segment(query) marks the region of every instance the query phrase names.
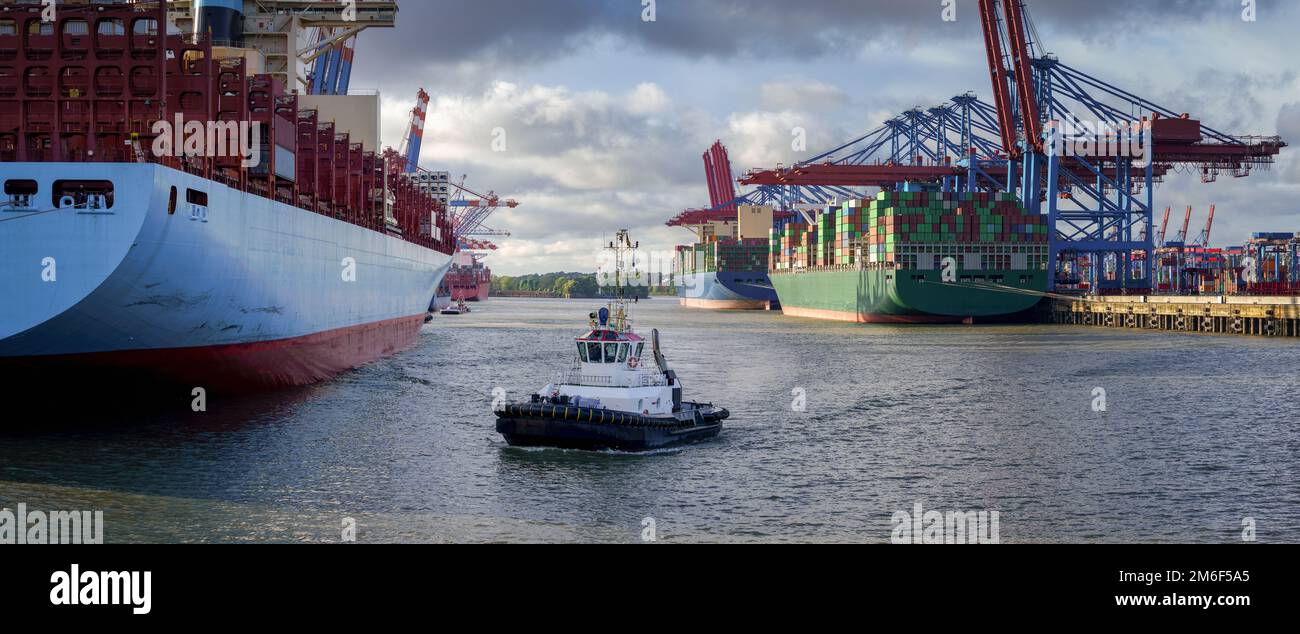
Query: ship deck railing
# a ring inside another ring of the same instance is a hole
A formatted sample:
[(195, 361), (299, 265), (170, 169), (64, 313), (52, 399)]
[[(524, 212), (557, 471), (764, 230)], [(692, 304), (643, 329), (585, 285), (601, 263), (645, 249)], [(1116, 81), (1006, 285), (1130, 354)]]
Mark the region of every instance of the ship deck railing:
[(657, 387), (669, 385), (666, 378), (660, 371), (643, 370), (636, 373), (633, 380), (628, 384), (616, 383), (612, 376), (586, 374), (576, 371), (561, 372), (556, 379), (556, 384), (570, 385), (586, 387)]
[(768, 274), (791, 274), (825, 272), (874, 270), (903, 270), (904, 268), (901, 264), (892, 261), (875, 263), (861, 262), (852, 264), (830, 265), (803, 267), (794, 267), (786, 269), (770, 269)]

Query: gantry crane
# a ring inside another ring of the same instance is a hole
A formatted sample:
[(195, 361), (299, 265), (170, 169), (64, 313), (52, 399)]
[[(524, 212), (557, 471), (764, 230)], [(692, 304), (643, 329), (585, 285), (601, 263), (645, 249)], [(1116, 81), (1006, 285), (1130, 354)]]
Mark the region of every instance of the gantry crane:
[(1216, 205), (1211, 205), (1206, 224), (1202, 232), (1193, 244), (1197, 246), (1208, 247), (1209, 245), (1215, 217)]
[[(738, 196), (735, 187), (735, 180), (727, 148), (718, 139), (703, 155), (706, 181), (710, 196), (710, 208), (686, 210), (666, 223), (668, 227), (685, 227), (695, 232), (700, 241), (706, 240), (705, 227), (717, 222), (737, 222), (740, 204), (760, 205), (769, 203), (753, 195)], [(779, 209), (774, 212), (774, 221), (779, 223), (793, 218), (793, 213)]]
[(417, 94), (416, 106), (411, 112), (408, 128), (401, 145), (400, 153), (406, 160), (406, 173), (413, 173), (417, 171), (426, 123), (427, 112), (430, 99), (429, 95), (422, 87)]
[(1155, 246), (1163, 246), (1165, 243), (1167, 229), (1171, 214), (1171, 207), (1166, 207), (1160, 229), (1154, 242)]
[(1187, 206), (1184, 222), (1175, 242), (1180, 246), (1186, 245), (1187, 236), (1190, 228), (1191, 217), (1193, 212), (1193, 206)]
[[(1087, 287), (1108, 292), (1142, 291), (1151, 287), (1153, 189), (1165, 173), (1179, 167), (1193, 167), (1207, 183), (1224, 170), (1238, 177), (1249, 175), (1254, 167), (1271, 164), (1286, 144), (1279, 137), (1233, 136), (1213, 129), (1187, 114), (1169, 109), (1069, 66), (1041, 50), (1037, 32), (1022, 0), (980, 0), (979, 5), (994, 101), (991, 106), (969, 92), (933, 108), (909, 110), (867, 134), (793, 166), (749, 171), (739, 182), (759, 186), (763, 198), (790, 203), (825, 203), (841, 197), (861, 196), (867, 187), (893, 188), (911, 182), (952, 191), (1013, 192), (1029, 213), (1048, 215), (1050, 260), (1058, 270), (1124, 271), (1113, 279), (1091, 279)], [(1080, 156), (1065, 151), (1068, 138), (1062, 125), (1081, 122), (1085, 117), (1130, 138), (1149, 152), (1140, 157), (1124, 154)]]
[(511, 237), (508, 231), (489, 228), (484, 224), (497, 210), (503, 207), (513, 209), (519, 207), (520, 203), (513, 199), (502, 199), (490, 190), (487, 195), (480, 194), (466, 187), (465, 182), (466, 177), (462, 176), (460, 183), (451, 183), (456, 193), (448, 205), (453, 233), (461, 250), (474, 252), (497, 251), (497, 246), (492, 243), (475, 239), (486, 237)]

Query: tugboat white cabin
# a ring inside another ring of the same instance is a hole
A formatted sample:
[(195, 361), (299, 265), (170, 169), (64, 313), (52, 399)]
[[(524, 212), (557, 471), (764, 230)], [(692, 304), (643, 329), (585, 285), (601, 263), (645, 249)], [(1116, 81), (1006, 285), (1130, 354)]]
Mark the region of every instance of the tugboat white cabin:
[(681, 389), (671, 372), (661, 367), (654, 358), (652, 346), (640, 336), (630, 331), (620, 331), (623, 319), (617, 319), (615, 324), (601, 323), (601, 315), (609, 316), (606, 308), (592, 315), (591, 331), (577, 339), (577, 358), (568, 372), (562, 373), (555, 382), (543, 389), (538, 395), (552, 399), (567, 396), (574, 406), (637, 413), (648, 416), (671, 416), (681, 406)]

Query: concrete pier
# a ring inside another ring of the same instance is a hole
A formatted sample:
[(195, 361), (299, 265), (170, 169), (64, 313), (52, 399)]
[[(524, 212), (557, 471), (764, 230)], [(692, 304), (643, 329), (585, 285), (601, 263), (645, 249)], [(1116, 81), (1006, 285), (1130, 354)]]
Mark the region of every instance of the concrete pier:
[(1087, 297), (1046, 300), (1042, 306), (1047, 323), (1134, 329), (1157, 330), (1224, 335), (1237, 335), (1271, 337), (1300, 337), (1300, 297), (1210, 296), (1144, 296), (1118, 297)]

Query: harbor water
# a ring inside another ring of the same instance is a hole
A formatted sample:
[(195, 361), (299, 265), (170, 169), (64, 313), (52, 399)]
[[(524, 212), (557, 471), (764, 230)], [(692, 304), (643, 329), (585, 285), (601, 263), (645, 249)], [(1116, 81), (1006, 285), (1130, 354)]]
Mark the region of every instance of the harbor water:
[(494, 431), (493, 398), (523, 399), (571, 361), (574, 343), (596, 301), (493, 299), (464, 316), (435, 318), (412, 350), (306, 389), (234, 398), (210, 394), (204, 412), (193, 412), (191, 392), (142, 386), (129, 397), (82, 396), (81, 385), (58, 386), (66, 398), (21, 404), (24, 395), (9, 394), (10, 414), (0, 433), (0, 507), (48, 510), (103, 510), (106, 542), (340, 542), (351, 525), (357, 542), (719, 542), (889, 542), (898, 511), (998, 511), (1001, 542), (1241, 542), (1246, 525), (1260, 542), (1300, 542), (1300, 409), (1293, 369), (1300, 343), (1275, 340), (1054, 326), (868, 326), (801, 320), (764, 312), (713, 312), (680, 308), (672, 298), (643, 301), (631, 308), (637, 329), (661, 328), (667, 357), (682, 378), (688, 398), (728, 407), (733, 416), (718, 440), (651, 455), (509, 448)]

